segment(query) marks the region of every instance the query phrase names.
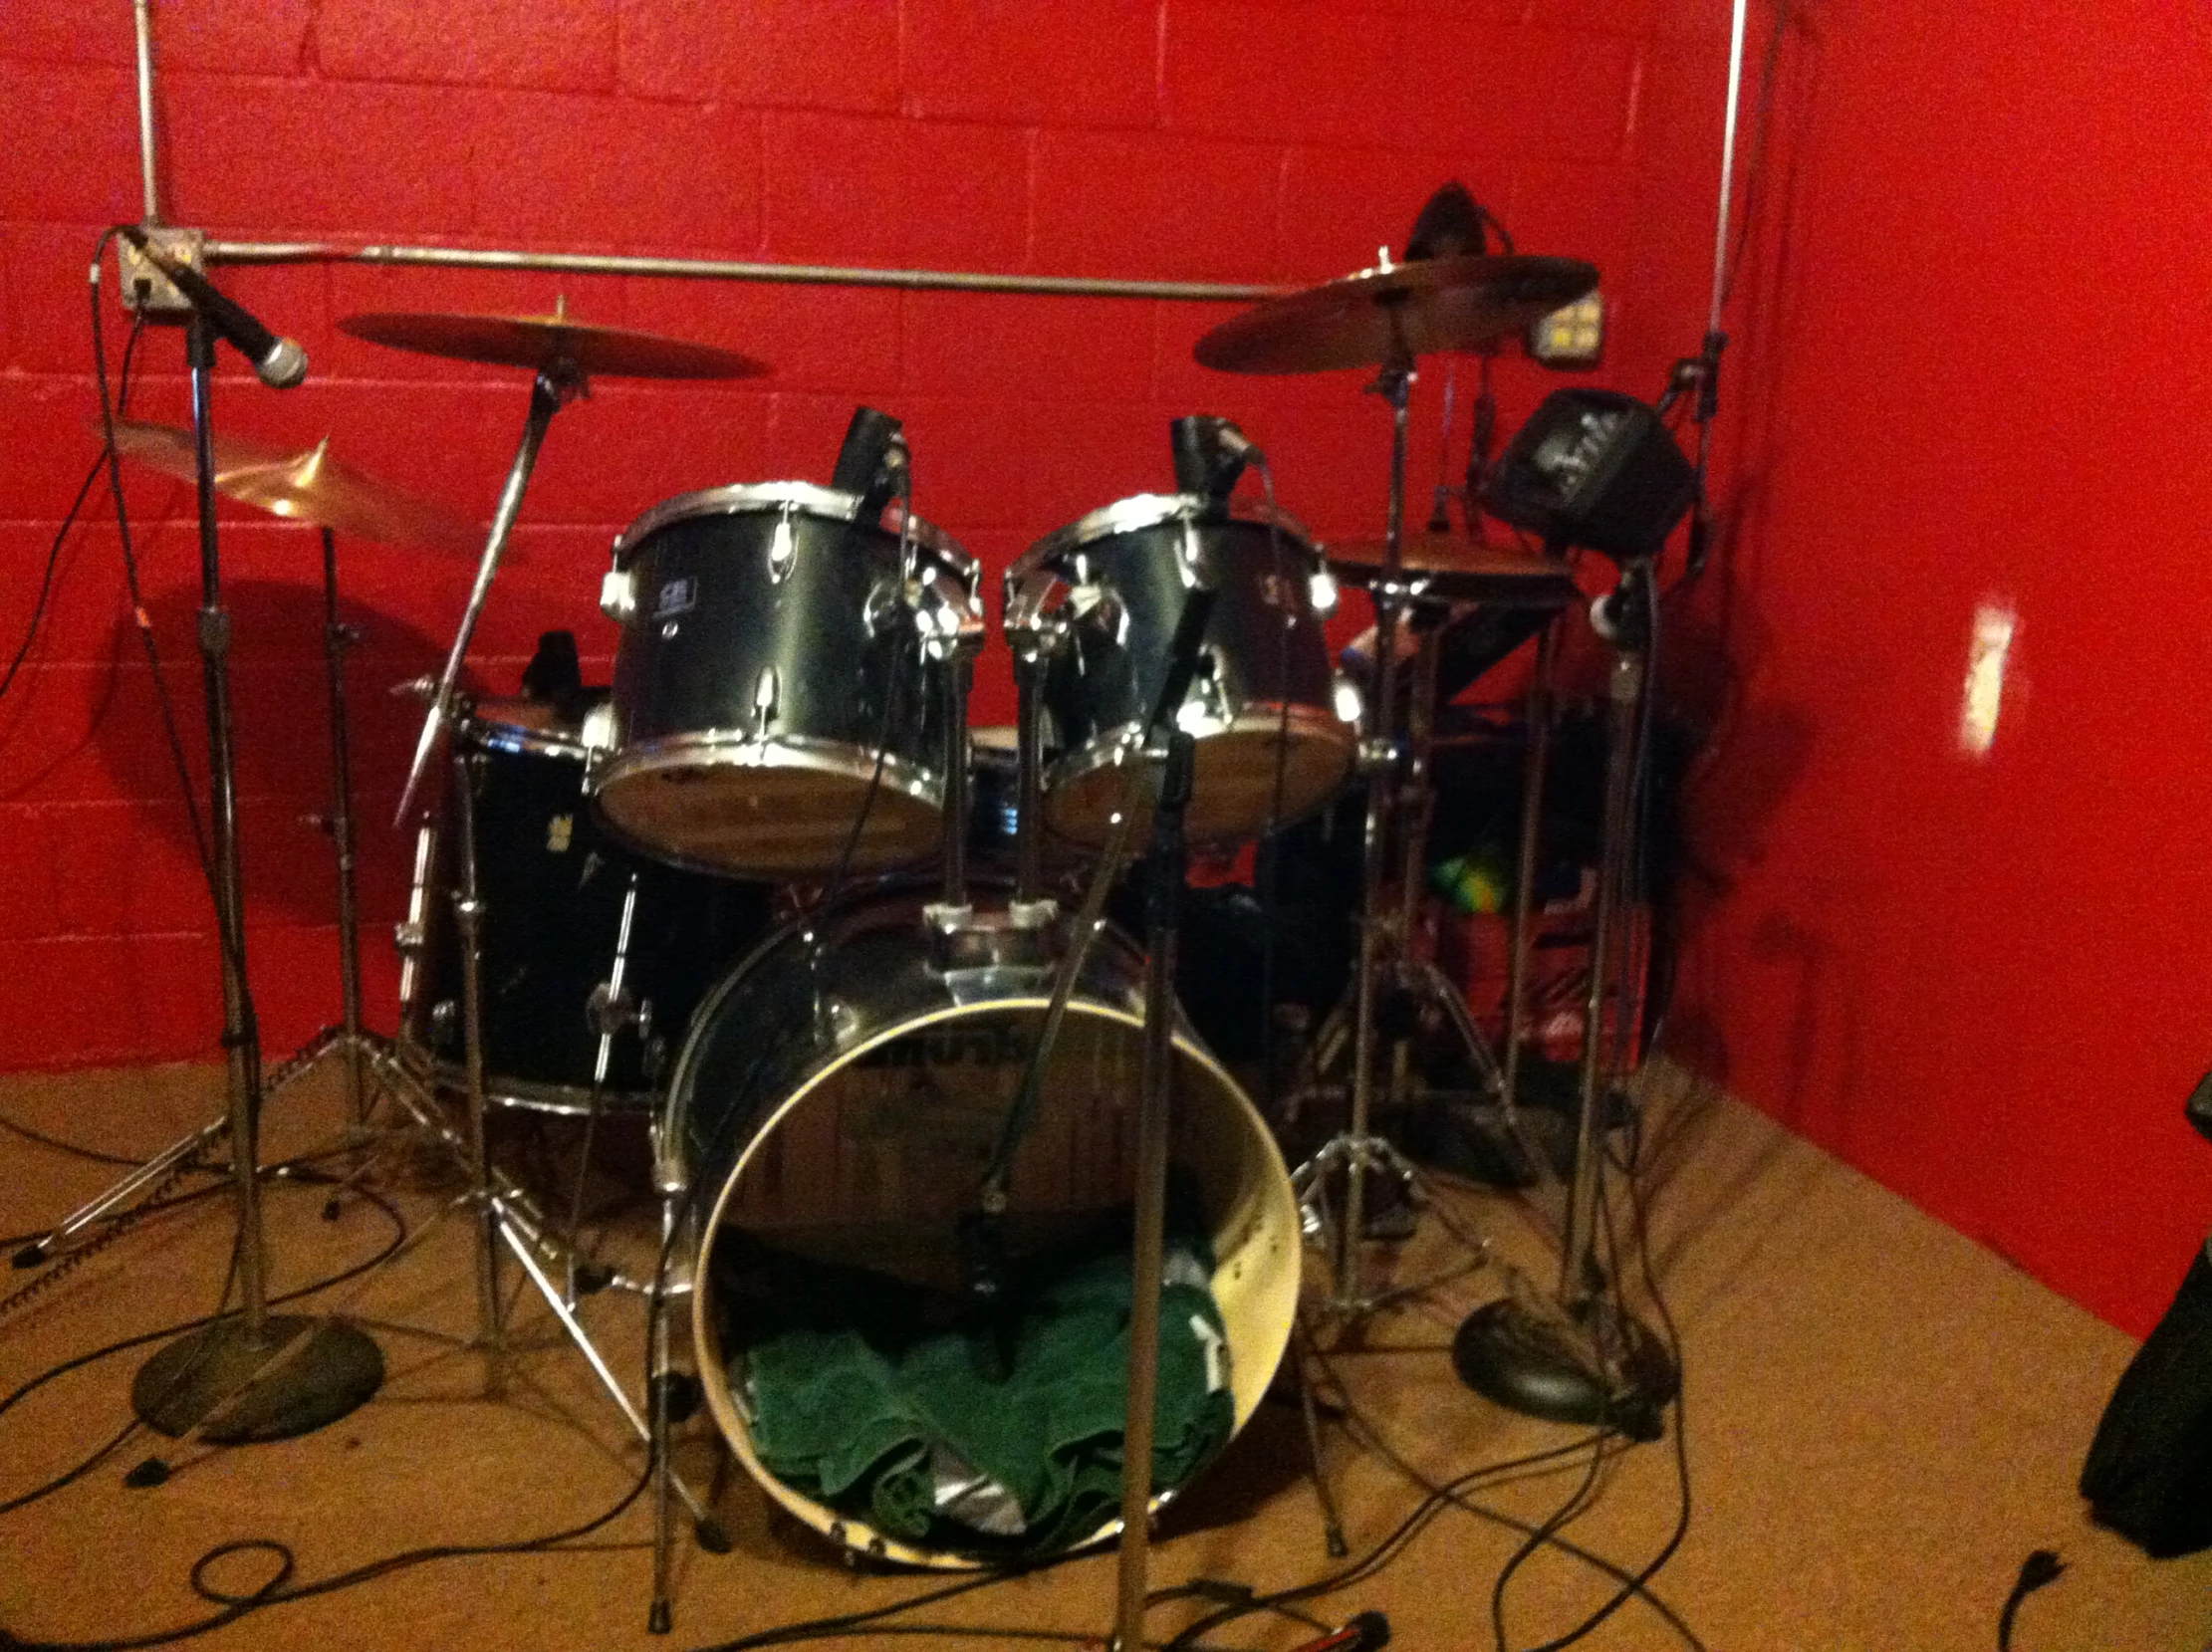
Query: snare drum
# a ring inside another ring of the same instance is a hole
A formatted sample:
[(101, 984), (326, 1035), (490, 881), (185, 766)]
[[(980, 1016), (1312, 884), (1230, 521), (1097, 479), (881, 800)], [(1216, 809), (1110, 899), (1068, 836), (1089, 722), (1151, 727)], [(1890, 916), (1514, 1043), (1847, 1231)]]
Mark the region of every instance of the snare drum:
[[(626, 905), (635, 886), (623, 986), (638, 1013), (614, 1035), (600, 1101), (612, 1110), (640, 1110), (653, 1102), (694, 1008), (717, 977), (769, 928), (770, 896), (765, 886), (680, 871), (640, 857), (614, 840), (595, 823), (584, 800), (585, 751), (578, 727), (544, 702), (481, 700), (456, 724), (456, 742), (469, 789), (466, 810), (448, 809), (448, 833), (467, 827), (483, 909), (479, 932), (483, 1043), (488, 1094), (497, 1103), (539, 1111), (582, 1112), (591, 1101), (601, 1044), (591, 1009), (594, 990), (610, 979)], [(460, 942), (449, 899), (417, 901), (425, 917), (424, 990), (408, 1017), (448, 1082), (461, 1084), (466, 1052)], [(449, 840), (445, 868), (423, 867), (425, 880), (458, 887), (457, 857)]]
[(916, 586), (902, 586), (902, 539), (896, 522), (856, 522), (857, 497), (799, 482), (716, 488), (675, 498), (646, 513), (618, 538), (602, 607), (622, 626), (606, 728), (596, 735), (590, 788), (609, 826), (645, 850), (677, 864), (779, 879), (833, 871), (866, 801), (866, 819), (848, 863), (854, 871), (877, 870), (921, 858), (939, 845), (945, 774), (943, 685), (924, 662), (913, 616), (918, 604), (923, 629), (959, 623), (975, 614), (976, 565), (951, 539), (918, 519), (906, 520)]
[(1044, 773), (1046, 821), (1055, 831), (1082, 842), (1102, 843), (1125, 795), (1127, 767), (1165, 673), (1168, 647), (1189, 589), (1202, 578), (1218, 590), (1195, 676), (1177, 719), (1195, 738), (1195, 781), (1186, 823), (1192, 839), (1211, 842), (1258, 834), (1315, 811), (1343, 786), (1356, 751), (1356, 729), (1342, 718), (1312, 581), (1323, 565), (1308, 537), (1290, 517), (1240, 509), (1227, 514), (1196, 495), (1138, 495), (1098, 510), (1030, 547), (1006, 576), (1010, 626), (1038, 613), (1062, 615), (1041, 691), (1059, 755)]

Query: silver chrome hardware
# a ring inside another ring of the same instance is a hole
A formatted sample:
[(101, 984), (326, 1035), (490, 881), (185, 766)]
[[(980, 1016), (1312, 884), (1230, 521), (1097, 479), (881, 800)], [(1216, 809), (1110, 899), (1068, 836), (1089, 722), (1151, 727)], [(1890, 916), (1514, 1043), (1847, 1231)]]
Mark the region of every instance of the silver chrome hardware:
[(1339, 602), (1339, 587), (1334, 575), (1325, 567), (1314, 572), (1310, 578), (1310, 600), (1312, 611), (1317, 617), (1326, 618), (1334, 614)]
[(788, 578), (796, 562), (796, 544), (792, 526), (794, 506), (787, 500), (779, 513), (776, 527), (772, 535), (768, 552), (768, 569), (772, 584), (781, 584)]
[(604, 615), (617, 624), (626, 624), (635, 612), (636, 605), (634, 577), (628, 570), (611, 570), (603, 578), (599, 604)]
[(604, 701), (590, 708), (584, 717), (579, 732), (579, 741), (586, 753), (588, 761), (598, 754), (614, 750), (619, 744), (619, 732), (616, 726), (614, 710), (611, 702)]
[(777, 710), (780, 683), (776, 666), (770, 665), (762, 669), (756, 681), (752, 702), (753, 726), (750, 735), (757, 740), (767, 738)]

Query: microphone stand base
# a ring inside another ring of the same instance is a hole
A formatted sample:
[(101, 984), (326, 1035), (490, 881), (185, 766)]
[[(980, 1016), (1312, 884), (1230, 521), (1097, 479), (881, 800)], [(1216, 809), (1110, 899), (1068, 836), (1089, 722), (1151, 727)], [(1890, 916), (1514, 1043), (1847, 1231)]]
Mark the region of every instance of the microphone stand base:
[(1612, 1428), (1638, 1441), (1656, 1440), (1663, 1434), (1662, 1411), (1679, 1391), (1679, 1373), (1663, 1342), (1636, 1319), (1598, 1298), (1563, 1320), (1514, 1297), (1508, 1297), (1477, 1307), (1459, 1326), (1452, 1343), (1452, 1365), (1462, 1383), (1510, 1410), (1551, 1421)]
[(342, 1319), (271, 1315), (257, 1336), (235, 1315), (168, 1343), (142, 1365), (132, 1384), (132, 1406), (142, 1423), (171, 1439), (197, 1431), (200, 1439), (223, 1445), (281, 1440), (313, 1432), (350, 1414), (374, 1394), (385, 1376), (381, 1350), (367, 1333)]

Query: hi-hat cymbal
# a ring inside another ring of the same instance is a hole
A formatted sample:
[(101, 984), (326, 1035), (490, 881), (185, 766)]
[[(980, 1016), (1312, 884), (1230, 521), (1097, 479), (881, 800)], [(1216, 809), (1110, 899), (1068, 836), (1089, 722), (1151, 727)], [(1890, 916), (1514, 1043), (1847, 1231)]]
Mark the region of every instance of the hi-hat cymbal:
[[(1412, 602), (1481, 604), (1556, 609), (1577, 601), (1580, 591), (1567, 565), (1559, 560), (1511, 549), (1475, 544), (1455, 534), (1409, 536), (1402, 545), (1400, 584)], [(1344, 584), (1371, 590), (1383, 578), (1387, 555), (1386, 541), (1363, 541), (1329, 545), (1327, 560), (1331, 572)]]
[(443, 313), (375, 313), (351, 316), (337, 324), (343, 332), (372, 343), (446, 358), (545, 370), (559, 367), (589, 375), (666, 378), (732, 378), (758, 376), (771, 370), (766, 363), (731, 351), (647, 333), (586, 325), (572, 321), (564, 314), (522, 317)]
[[(214, 442), (215, 486), (223, 495), (280, 517), (386, 544), (472, 556), (480, 547), (483, 534), (465, 520), (330, 457), (328, 439), (309, 450), (290, 453), (236, 436), (217, 435)], [(114, 426), (118, 453), (182, 481), (196, 480), (196, 449), (191, 431), (162, 424), (118, 420)]]
[(1553, 256), (1468, 256), (1415, 261), (1358, 273), (1324, 285), (1270, 299), (1214, 328), (1200, 339), (1193, 354), (1203, 366), (1239, 373), (1293, 373), (1411, 362), (1420, 355), (1440, 351), (1475, 349), (1575, 302), (1598, 286), (1598, 272), (1591, 263)]

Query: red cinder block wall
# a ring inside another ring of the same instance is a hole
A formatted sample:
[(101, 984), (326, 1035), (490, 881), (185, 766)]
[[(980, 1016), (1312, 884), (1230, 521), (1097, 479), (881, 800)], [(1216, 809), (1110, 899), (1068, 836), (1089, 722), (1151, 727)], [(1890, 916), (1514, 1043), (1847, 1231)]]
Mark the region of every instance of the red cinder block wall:
[[(1690, 794), (1698, 854), (1688, 958), (1670, 1040), (1677, 1054), (2100, 1314), (2139, 1334), (2155, 1320), (2212, 1221), (2212, 1151), (2183, 1124), (2180, 1103), (2212, 1059), (2212, 732), (2202, 631), (2212, 606), (2211, 515), (2212, 255), (2199, 228), (2212, 201), (2212, 35), (2196, 7), (1862, 3), (1785, 5), (1748, 255), (1730, 317), (1724, 542), (1702, 590), (1670, 605), (1668, 682), (1713, 734)], [(1637, 209), (1648, 257), (1625, 282), (1647, 302), (1682, 311), (1710, 245), (1710, 220), (1668, 216), (1669, 195), (1711, 178), (1703, 150), (1652, 155)], [(1997, 728), (1986, 753), (1963, 748), (1959, 731), (1978, 609), (2013, 622)], [(1659, 52), (1640, 119), (1655, 134), (1681, 131), (1670, 88), (1717, 112), (1725, 89), (1719, 59)], [(1776, 9), (1758, 6), (1747, 73), (1747, 155)]]
[[(1611, 277), (1620, 330), (1609, 376), (1649, 389), (1650, 363), (1695, 342), (1696, 310), (1662, 312), (1620, 279), (1636, 248), (1638, 179), (1670, 143), (1644, 115), (1669, 34), (1647, 0), (1276, 5), (1268, 0), (1101, 0), (1080, 7), (984, 0), (155, 0), (164, 216), (236, 239), (343, 238), (1304, 285), (1350, 271), (1402, 239), (1430, 190), (1457, 175), (1511, 225), (1524, 249), (1590, 256)], [(311, 443), (485, 521), (526, 412), (523, 375), (372, 349), (334, 329), (363, 309), (549, 312), (728, 345), (773, 361), (774, 377), (734, 385), (608, 382), (557, 420), (477, 643), (477, 683), (507, 693), (541, 628), (570, 625), (601, 669), (611, 642), (595, 600), (612, 533), (654, 503), (693, 486), (826, 475), (856, 400), (902, 415), (914, 445), (917, 507), (997, 570), (1037, 537), (1111, 499), (1168, 485), (1167, 419), (1198, 409), (1235, 415), (1277, 459), (1282, 502), (1331, 537), (1380, 534), (1388, 425), (1359, 375), (1232, 380), (1196, 368), (1189, 348), (1221, 306), (303, 266), (225, 270), (224, 284), (312, 354), (311, 383), (281, 396), (256, 386), (226, 354), (215, 400), (220, 428), (269, 441)], [(129, 619), (113, 517), (97, 493), (63, 555), (45, 622), (0, 715), (0, 1065), (20, 1068), (212, 1056), (221, 1019), (211, 927), (148, 669)], [(129, 0), (11, 0), (0, 36), (0, 637), (11, 654), (33, 607), (48, 545), (94, 453), (85, 268), (99, 227), (140, 215)], [(226, 509), (253, 979), (272, 1058), (336, 1015), (331, 855), (305, 815), (323, 808), (327, 770), (313, 535)], [(349, 609), (367, 637), (353, 662), (372, 1006), (388, 1017), (405, 845), (386, 826), (417, 715), (385, 690), (435, 661), (464, 603), (470, 565), (354, 542), (340, 547)], [(137, 475), (128, 480), (145, 602), (195, 778), (204, 749), (192, 632), (197, 564), (188, 488)], [(132, 410), (179, 423), (186, 411), (178, 336), (156, 331), (141, 347)], [(1439, 370), (1417, 390), (1415, 509), (1434, 483)], [(1500, 373), (1508, 429), (1555, 380), (1513, 359)], [(996, 646), (981, 667), (977, 720), (1010, 719), (1007, 661)], [(109, 288), (110, 361), (126, 331)]]

